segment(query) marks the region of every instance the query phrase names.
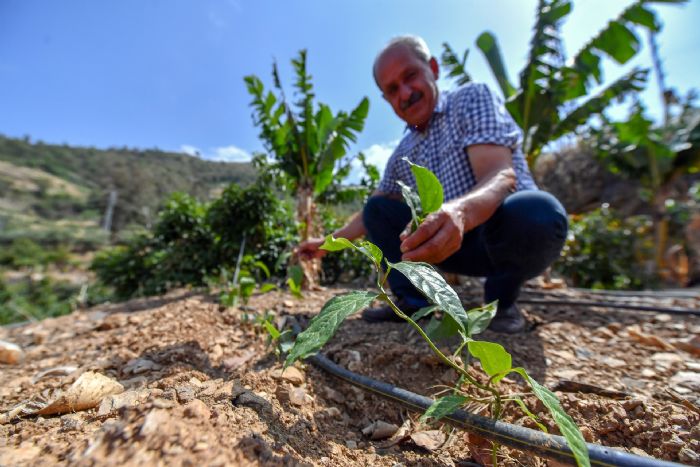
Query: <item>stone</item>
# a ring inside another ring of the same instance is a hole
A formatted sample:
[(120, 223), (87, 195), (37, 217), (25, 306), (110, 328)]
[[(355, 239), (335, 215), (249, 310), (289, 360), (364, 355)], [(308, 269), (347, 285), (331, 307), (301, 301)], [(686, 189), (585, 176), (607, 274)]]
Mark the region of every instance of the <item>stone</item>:
[(217, 344), (216, 344), (211, 348), (210, 359), (218, 361), (223, 355), (223, 349), (221, 345)]
[(108, 396), (103, 399), (99, 407), (97, 415), (100, 416), (107, 415), (113, 411), (118, 410), (124, 407), (134, 407), (144, 402), (150, 396), (150, 390), (147, 389), (143, 390), (131, 390), (118, 394)]
[(345, 402), (345, 398), (344, 395), (332, 388), (328, 386), (324, 388), (325, 397), (331, 401), (335, 402), (336, 403), (341, 404)]
[(158, 409), (154, 409), (147, 414), (139, 432), (141, 436), (147, 436), (156, 434), (162, 431), (163, 427), (170, 423), (171, 418), (167, 411)]
[(178, 400), (182, 405), (191, 401), (195, 398), (195, 393), (194, 389), (190, 386), (182, 385), (175, 388)]
[(289, 400), (292, 405), (301, 406), (307, 404), (311, 400), (310, 396), (306, 394), (305, 390), (301, 388), (295, 388), (289, 391)]
[(338, 408), (334, 407), (327, 407), (329, 408), (325, 409), (325, 413), (330, 417), (335, 418), (340, 418), (342, 414), (340, 410)]
[(414, 433), (410, 435), (410, 437), (416, 445), (421, 447), (430, 451), (434, 451), (444, 444), (446, 438), (444, 433), (439, 430), (430, 430), (428, 431), (423, 431)]
[(680, 461), (686, 464), (691, 465), (700, 465), (700, 455), (694, 451), (686, 447), (684, 447), (679, 450), (678, 455)]
[(600, 359), (601, 363), (608, 366), (612, 368), (622, 368), (627, 366), (627, 363), (623, 360), (612, 357), (607, 356)]
[(21, 363), (24, 359), (25, 355), (21, 347), (15, 344), (8, 342), (0, 340), (0, 363), (10, 364), (13, 365)]
[(350, 449), (357, 449), (357, 442), (354, 440), (346, 440), (345, 443), (347, 448)]
[(372, 423), (364, 428), (362, 431), (363, 434), (373, 440), (379, 440), (389, 438), (397, 432), (399, 428), (397, 425), (389, 423), (380, 420)]
[(205, 420), (210, 418), (211, 414), (210, 410), (204, 402), (198, 399), (194, 399), (186, 405), (184, 411), (185, 416), (189, 418), (193, 418)]
[(679, 371), (670, 379), (669, 383), (675, 386), (681, 386), (689, 389), (693, 391), (700, 392), (700, 373), (684, 371)]
[(296, 386), (303, 384), (305, 380), (303, 373), (295, 367), (291, 366), (287, 368), (282, 370), (277, 370), (273, 372), (272, 376), (277, 379), (286, 381)]
[(126, 374), (138, 374), (147, 372), (160, 370), (162, 366), (150, 360), (142, 358), (133, 359), (128, 361), (122, 371)]

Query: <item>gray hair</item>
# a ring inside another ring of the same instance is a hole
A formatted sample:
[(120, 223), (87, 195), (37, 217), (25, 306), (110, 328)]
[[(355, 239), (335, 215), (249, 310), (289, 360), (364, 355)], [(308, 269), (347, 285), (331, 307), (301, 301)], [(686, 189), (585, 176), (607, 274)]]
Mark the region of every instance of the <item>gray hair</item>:
[(426, 42), (423, 38), (415, 35), (403, 35), (392, 38), (380, 51), (375, 58), (373, 66), (373, 73), (376, 82), (376, 66), (381, 57), (389, 50), (399, 46), (404, 46), (414, 53), (416, 57), (427, 64), (430, 62), (431, 54)]

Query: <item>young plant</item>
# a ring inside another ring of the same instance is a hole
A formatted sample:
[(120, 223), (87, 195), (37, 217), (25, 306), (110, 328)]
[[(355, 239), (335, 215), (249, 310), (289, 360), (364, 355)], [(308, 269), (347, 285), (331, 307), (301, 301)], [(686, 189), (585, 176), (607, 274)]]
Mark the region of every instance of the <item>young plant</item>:
[[(377, 271), (377, 291), (356, 291), (330, 299), (316, 317), (312, 319), (307, 329), (299, 334), (285, 361), (285, 367), (318, 352), (335, 333), (344, 319), (378, 300), (387, 303), (397, 315), (406, 321), (418, 332), (438, 358), (446, 365), (455, 370), (459, 376), (453, 394), (437, 399), (423, 416), (423, 420), (431, 419), (437, 421), (468, 402), (486, 403), (494, 420), (500, 418), (504, 403), (512, 402), (517, 404), (544, 429), (520, 398), (503, 395), (498, 384), (507, 375), (514, 372), (520, 374), (551, 413), (555, 422), (568, 442), (580, 466), (590, 466), (585, 441), (573, 419), (563, 410), (555, 394), (531, 378), (524, 368), (512, 366), (512, 357), (500, 344), (476, 340), (474, 336), (485, 330), (496, 312), (496, 303), (466, 311), (456, 293), (430, 264), (418, 262), (403, 262), (393, 263), (385, 259), (381, 250), (369, 241), (354, 243), (346, 239), (328, 236), (321, 248), (331, 251), (353, 249), (366, 257)], [(409, 316), (395, 305), (386, 290), (387, 276), (392, 269), (404, 275), (434, 305)], [(411, 168), (416, 178), (422, 213), (418, 213), (415, 206), (411, 206), (415, 225), (423, 216), (440, 208), (442, 201), (442, 188), (433, 174), (425, 168), (411, 163)], [(490, 379), (482, 384), (470, 373), (468, 364), (462, 364), (458, 358), (464, 349), (481, 362), (481, 366)], [(435, 344), (433, 340), (457, 335), (461, 342), (452, 356), (445, 355)], [(417, 324), (418, 320), (439, 310), (443, 313), (442, 321), (433, 320), (425, 330)], [(475, 386), (478, 396), (469, 395), (460, 388), (464, 382)], [(493, 443), (492, 462), (497, 463), (497, 443)]]

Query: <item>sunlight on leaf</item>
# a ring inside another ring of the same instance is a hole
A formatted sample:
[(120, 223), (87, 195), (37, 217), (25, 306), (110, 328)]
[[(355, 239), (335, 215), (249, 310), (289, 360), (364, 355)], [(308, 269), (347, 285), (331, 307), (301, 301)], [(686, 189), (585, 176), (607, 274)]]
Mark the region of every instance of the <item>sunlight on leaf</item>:
[(349, 316), (371, 304), (377, 297), (378, 293), (358, 291), (335, 297), (328, 301), (317, 316), (312, 319), (307, 329), (299, 334), (285, 362), (285, 368), (295, 361), (309, 356), (319, 351), (323, 346), (335, 333), (343, 321)]
[(511, 370), (512, 364), (512, 357), (500, 344), (482, 341), (472, 341), (467, 343), (469, 351), (474, 357), (479, 359), (484, 370), (489, 376), (495, 376), (494, 382), (497, 382), (504, 377), (507, 371)]

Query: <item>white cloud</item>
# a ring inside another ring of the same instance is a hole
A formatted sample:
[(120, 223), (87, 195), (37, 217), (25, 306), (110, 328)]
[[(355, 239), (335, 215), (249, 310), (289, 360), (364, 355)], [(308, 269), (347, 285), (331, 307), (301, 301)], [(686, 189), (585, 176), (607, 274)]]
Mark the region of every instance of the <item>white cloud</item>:
[(183, 144), (180, 148), (180, 151), (191, 156), (199, 157), (201, 154), (201, 150), (195, 146)]
[(233, 145), (215, 148), (213, 154), (204, 156), (208, 159), (229, 162), (249, 162), (252, 158), (251, 154), (244, 150)]
[[(385, 143), (374, 144), (363, 150), (360, 152), (363, 152), (368, 163), (374, 165), (378, 168), (380, 175), (383, 175), (384, 169), (389, 158), (400, 141), (396, 140), (391, 142)], [(363, 175), (361, 166), (358, 160), (354, 160), (352, 164), (352, 169), (347, 181), (349, 183), (358, 183)]]
[(250, 161), (252, 157), (251, 154), (244, 150), (233, 145), (222, 147), (218, 147), (208, 151), (204, 151), (197, 147), (190, 145), (183, 144), (180, 148), (181, 151), (189, 155), (200, 157), (207, 160), (229, 162), (246, 162)]

